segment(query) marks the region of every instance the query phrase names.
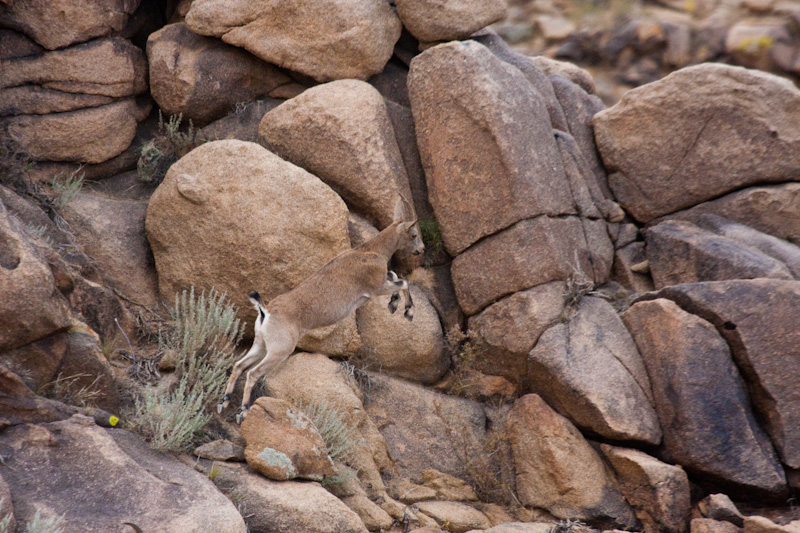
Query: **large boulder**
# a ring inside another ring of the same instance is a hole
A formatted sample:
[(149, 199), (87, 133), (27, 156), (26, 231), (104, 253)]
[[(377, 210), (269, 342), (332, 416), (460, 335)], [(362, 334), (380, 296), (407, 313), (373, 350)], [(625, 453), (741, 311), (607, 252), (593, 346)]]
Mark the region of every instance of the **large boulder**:
[(369, 415), (375, 422), (386, 440), (389, 452), (400, 475), (410, 478), (413, 482), (422, 482), (422, 471), (434, 468), (440, 471), (462, 479), (469, 478), (467, 461), (470, 453), (485, 453), (480, 446), (486, 434), (486, 417), (481, 403), (437, 393), (423, 387), (390, 377), (372, 375), (373, 385), (366, 408)]
[(127, 431), (116, 429), (106, 430), (97, 426), (90, 417), (76, 415), (67, 420), (36, 425), (28, 424), (15, 426), (0, 433), (0, 449), (5, 459), (0, 466), (0, 474), (9, 486), (14, 498), (14, 512), (18, 523), (31, 522), (38, 510), (45, 509), (57, 516), (63, 516), (67, 531), (104, 532), (116, 530), (125, 522), (133, 523), (145, 531), (168, 531), (183, 532), (212, 530), (221, 532), (244, 533), (247, 527), (235, 506), (203, 475), (173, 458), (151, 449), (137, 437)]
[(639, 519), (643, 524), (645, 533), (685, 533), (689, 522), (691, 505), (689, 480), (684, 470), (679, 466), (666, 464), (638, 450), (601, 444), (601, 449), (615, 470), (620, 489), (628, 502), (633, 506)]
[(287, 401), (266, 397), (259, 397), (255, 402), (241, 426), (241, 434), (246, 443), (245, 456), (248, 463), (254, 470), (271, 479), (282, 481), (299, 478), (320, 481), (337, 473), (328, 453), (324, 440), (308, 416)]
[(697, 205), (693, 207), (653, 221), (654, 224), (666, 219), (679, 219), (699, 223), (703, 215), (710, 214), (717, 215), (742, 224), (776, 237), (787, 240), (795, 244), (800, 244), (800, 183), (787, 183), (778, 185), (750, 187)]
[(445, 247), (451, 255), (456, 255), (480, 239), (508, 227), (521, 220), (543, 215), (575, 214), (574, 207), (544, 100), (519, 70), (495, 57), (487, 48), (473, 41), (442, 44), (426, 51), (412, 60), (408, 83), (420, 151), (426, 175), (431, 203), (440, 226)]
[(348, 204), (378, 227), (383, 228), (392, 223), (394, 208), (400, 192), (410, 201), (411, 193), (405, 168), (384, 101), (379, 92), (368, 83), (356, 80), (340, 80), (309, 89), (266, 114), (260, 123), (259, 136), (266, 146), (285, 159), (313, 173), (334, 189)]
[(563, 282), (555, 281), (515, 293), (494, 303), (478, 314), (469, 318), (468, 331), (479, 349), (475, 364), (475, 369), (494, 375), (500, 375), (512, 381), (519, 386), (524, 385), (527, 374), (528, 355), (542, 334), (561, 319), (563, 313), (566, 287)]
[(140, 0), (54, 0), (42, 2), (9, 2), (0, 7), (0, 26), (13, 28), (26, 34), (47, 49), (52, 50), (98, 37), (103, 37), (122, 30), (126, 25), (130, 17), (139, 6)]
[(442, 328), (437, 313), (423, 292), (418, 288), (412, 285), (409, 290), (414, 303), (413, 321), (406, 320), (402, 312), (402, 306), (393, 314), (388, 310), (389, 296), (382, 296), (370, 299), (356, 311), (357, 323), (362, 342), (362, 354), (372, 363), (388, 374), (427, 384), (436, 383), (449, 368), (450, 361), (445, 352)]
[[(758, 71), (718, 64), (704, 64), (679, 70), (657, 82), (629, 91), (617, 105), (595, 115), (594, 124), (598, 148), (611, 175), (609, 181), (617, 200), (641, 223), (683, 209), (749, 185), (794, 180), (800, 159), (800, 91), (788, 80)], [(758, 165), (753, 164), (753, 154), (758, 154)]]
[(397, 13), (404, 26), (415, 37), (421, 42), (450, 41), (464, 39), (468, 37), (476, 31), (497, 21), (504, 17), (507, 9), (507, 0), (460, 0), (445, 2), (434, 0), (399, 0), (397, 4)]
[[(150, 200), (146, 218), (146, 231), (155, 258), (161, 296), (167, 301), (172, 301), (176, 293), (190, 286), (212, 288), (226, 292), (248, 322), (255, 320), (255, 311), (247, 300), (247, 295), (256, 288), (267, 301), (293, 288), (349, 246), (347, 230), (347, 209), (343, 201), (322, 181), (254, 143), (234, 140), (209, 142), (195, 149), (172, 166)], [(357, 345), (354, 315), (327, 331), (334, 345), (326, 347), (326, 351), (338, 353), (354, 352)]]
[(226, 43), (244, 48), (265, 61), (308, 75), (319, 81), (349, 78), (364, 80), (383, 70), (401, 33), (401, 23), (389, 5), (382, 0), (339, 0), (323, 3), (312, 0), (295, 1), (289, 6), (278, 0), (253, 3), (246, 0), (194, 0), (186, 16), (186, 24), (194, 33), (221, 38)]
[(42, 338), (67, 327), (72, 321), (68, 303), (57, 287), (54, 272), (46, 259), (27, 237), (24, 228), (16, 218), (10, 214), (4, 203), (0, 202), (0, 290), (0, 352), (11, 350)]
[(536, 218), (522, 220), (509, 228), (482, 240), (455, 258), (451, 267), (452, 277), (459, 303), (467, 315), (473, 315), (504, 296), (545, 283), (574, 277), (598, 285), (607, 279), (612, 265), (613, 249), (603, 220), (584, 219), (576, 216), (557, 217), (541, 216)]
[(630, 335), (612, 306), (605, 300), (593, 297), (583, 297), (577, 307), (577, 312), (568, 322), (555, 325), (542, 334), (528, 358), (527, 382), (530, 391), (539, 395), (553, 408), (581, 428), (606, 438), (624, 441), (638, 441), (657, 446), (661, 439), (661, 431), (653, 403), (651, 387), (643, 361)]
[(683, 283), (737, 279), (767, 278), (788, 279), (794, 278), (786, 264), (758, 250), (728, 237), (716, 234), (701, 228), (690, 222), (678, 220), (667, 220), (649, 228), (645, 231), (646, 245), (645, 251), (650, 267), (650, 271), (656, 288)]
[(149, 67), (151, 95), (166, 115), (181, 114), (185, 120), (193, 120), (196, 126), (205, 124), (224, 115), (240, 103), (251, 101), (290, 81), (289, 77), (274, 66), (264, 62), (241, 49), (224, 43), (217, 39), (201, 36), (190, 31), (184, 23), (170, 24), (148, 36), (147, 52)]
[(680, 464), (690, 473), (727, 486), (741, 494), (780, 495), (786, 491), (786, 478), (771, 444), (753, 416), (744, 383), (732, 359), (728, 346), (711, 323), (683, 310), (671, 300), (661, 299), (636, 303), (621, 316), (633, 336), (647, 368), (663, 433), (663, 452), (668, 461)]
[(800, 468), (800, 392), (795, 385), (800, 379), (800, 333), (794, 325), (794, 317), (800, 313), (800, 282), (763, 279), (726, 281), (680, 285), (664, 289), (658, 296), (673, 299), (683, 308), (711, 322), (728, 342), (733, 356), (748, 384), (751, 399), (783, 462), (791, 468)]
[(297, 531), (312, 531), (320, 533), (367, 533), (367, 529), (356, 514), (336, 497), (316, 483), (289, 481), (272, 481), (254, 473), (246, 465), (215, 462), (209, 471), (214, 473), (212, 477), (220, 491), (239, 502), (244, 515), (248, 530), (252, 533), (285, 533)]
[(511, 446), (516, 474), (516, 492), (522, 505), (545, 509), (559, 518), (589, 521), (594, 524), (628, 529), (636, 525), (636, 519), (632, 510), (624, 500), (610, 472), (599, 455), (568, 420), (556, 413), (537, 394), (528, 394), (516, 401), (506, 420), (506, 430)]

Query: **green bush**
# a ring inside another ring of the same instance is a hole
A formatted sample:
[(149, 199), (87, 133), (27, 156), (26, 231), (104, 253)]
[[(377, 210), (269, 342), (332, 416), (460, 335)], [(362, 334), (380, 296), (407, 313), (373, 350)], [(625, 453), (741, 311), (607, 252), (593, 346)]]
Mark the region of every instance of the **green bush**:
[(353, 458), (353, 451), (358, 439), (358, 431), (347, 422), (344, 414), (340, 410), (324, 401), (320, 402), (298, 402), (298, 406), (312, 421), (325, 442), (330, 458), (335, 461), (350, 464)]
[(26, 525), (25, 531), (28, 533), (63, 533), (65, 526), (63, 516), (57, 516), (46, 518), (43, 517), (37, 509), (33, 520)]
[(159, 120), (158, 131), (152, 140), (146, 142), (142, 145), (139, 159), (137, 163), (137, 172), (141, 181), (152, 183), (156, 185), (160, 184), (169, 169), (175, 162), (193, 149), (208, 141), (194, 127), (190, 119), (187, 131), (181, 131), (182, 114), (170, 116), (169, 120), (165, 123), (159, 110)]
[(171, 326), (159, 336), (159, 353), (161, 357), (168, 353), (175, 358), (177, 371), (180, 378), (177, 386), (168, 393), (159, 395), (153, 387), (147, 388), (141, 396), (135, 400), (135, 410), (130, 421), (149, 441), (154, 448), (164, 451), (176, 452), (187, 449), (193, 442), (194, 438), (210, 419), (210, 409), (222, 393), (226, 382), (226, 371), (234, 363), (235, 349), (243, 334), (243, 330), (234, 308), (226, 299), (225, 295), (213, 290), (196, 295), (193, 288), (176, 295), (175, 305), (171, 312)]

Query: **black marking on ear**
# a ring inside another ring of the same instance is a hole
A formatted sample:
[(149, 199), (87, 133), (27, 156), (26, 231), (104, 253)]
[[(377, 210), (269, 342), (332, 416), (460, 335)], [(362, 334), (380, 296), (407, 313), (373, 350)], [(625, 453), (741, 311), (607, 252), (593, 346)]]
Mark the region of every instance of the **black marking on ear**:
[(257, 291), (253, 291), (253, 292), (249, 294), (249, 298), (254, 300), (259, 303), (261, 303), (261, 299), (260, 295)]
[(259, 317), (259, 321), (261, 324), (265, 320), (266, 316), (262, 308), (260, 307), (258, 309)]

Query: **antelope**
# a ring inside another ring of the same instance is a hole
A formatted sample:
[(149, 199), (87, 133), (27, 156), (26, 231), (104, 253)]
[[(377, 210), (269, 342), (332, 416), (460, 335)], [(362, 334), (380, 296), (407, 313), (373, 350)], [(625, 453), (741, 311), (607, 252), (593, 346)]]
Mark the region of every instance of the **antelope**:
[(402, 291), (406, 299), (404, 317), (409, 321), (413, 320), (413, 303), (407, 283), (387, 268), (389, 261), (396, 252), (418, 255), (424, 251), (412, 205), (401, 194), (394, 208), (393, 222), (369, 241), (338, 255), (290, 291), (281, 295), (264, 305), (257, 291), (249, 295), (258, 313), (255, 323), (255, 335), (252, 347), (233, 367), (224, 395), (216, 410), (221, 413), (228, 405), (237, 381), (243, 372), (247, 371), (242, 403), (236, 415), (237, 424), (245, 418), (250, 407), (252, 389), (256, 382), (278, 366), (292, 354), (300, 338), (309, 330), (334, 324), (345, 318), (370, 298), (383, 295), (392, 295), (388, 305), (391, 314), (396, 312)]

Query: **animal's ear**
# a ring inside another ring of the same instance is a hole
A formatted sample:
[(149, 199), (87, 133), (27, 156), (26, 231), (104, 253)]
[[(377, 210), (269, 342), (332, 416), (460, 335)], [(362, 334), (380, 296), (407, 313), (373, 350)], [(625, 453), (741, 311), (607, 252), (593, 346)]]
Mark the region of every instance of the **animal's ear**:
[(397, 228), (397, 232), (398, 234), (402, 234), (408, 232), (416, 223), (416, 221), (412, 221), (408, 222), (404, 222), (398, 225)]
[(402, 222), (405, 218), (405, 210), (404, 199), (400, 195), (394, 207), (393, 222)]

